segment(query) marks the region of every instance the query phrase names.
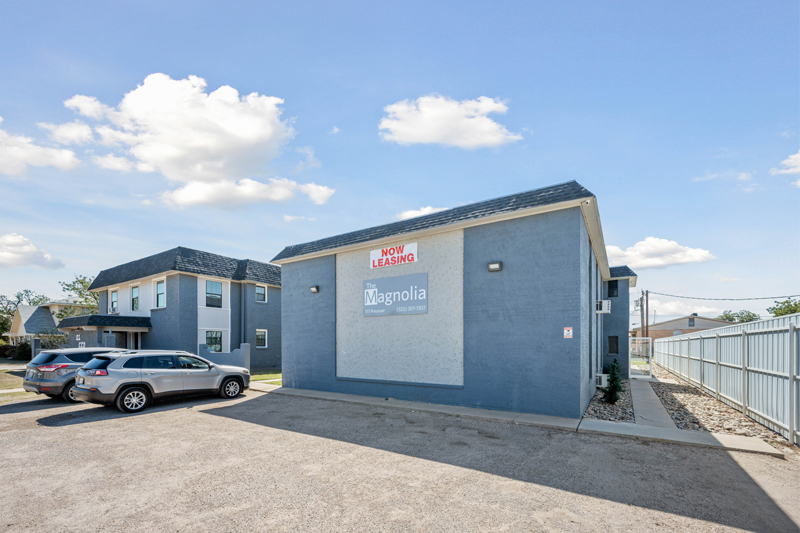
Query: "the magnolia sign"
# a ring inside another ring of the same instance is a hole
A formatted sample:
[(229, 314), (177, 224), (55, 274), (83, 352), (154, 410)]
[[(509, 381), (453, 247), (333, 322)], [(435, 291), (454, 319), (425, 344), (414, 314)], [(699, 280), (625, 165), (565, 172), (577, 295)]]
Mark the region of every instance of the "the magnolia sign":
[(399, 265), (406, 263), (413, 263), (418, 261), (417, 248), (417, 243), (410, 243), (412, 244), (400, 245), (370, 251), (370, 269)]
[(369, 280), (363, 282), (364, 305), (363, 310), (364, 316), (382, 316), (412, 314), (422, 314), (427, 313), (427, 273), (420, 273), (394, 277)]

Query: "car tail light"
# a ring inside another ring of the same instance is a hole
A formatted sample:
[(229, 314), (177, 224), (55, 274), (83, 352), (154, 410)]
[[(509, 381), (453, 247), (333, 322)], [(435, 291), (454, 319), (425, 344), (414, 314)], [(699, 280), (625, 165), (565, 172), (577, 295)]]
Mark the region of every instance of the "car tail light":
[(97, 369), (98, 370), (90, 369), (85, 370), (87, 376), (107, 376), (108, 374), (107, 370)]
[(39, 366), (38, 369), (41, 372), (53, 372), (60, 369), (69, 367), (69, 365), (67, 364), (58, 364), (54, 365)]

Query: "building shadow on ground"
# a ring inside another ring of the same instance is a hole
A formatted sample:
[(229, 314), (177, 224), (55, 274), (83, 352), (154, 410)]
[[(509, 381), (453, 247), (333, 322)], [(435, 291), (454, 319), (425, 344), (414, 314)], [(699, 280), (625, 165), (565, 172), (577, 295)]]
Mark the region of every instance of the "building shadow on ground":
[[(783, 532), (800, 531), (797, 525), (741, 467), (727, 451), (584, 434), (497, 422), (468, 419), (453, 416), (361, 405), (267, 393), (235, 404), (203, 409), (204, 413), (270, 428), (338, 441), (475, 470), (524, 482), (553, 488), (591, 497), (635, 506), (757, 532)], [(766, 461), (778, 461), (782, 459), (762, 457)], [(642, 531), (655, 526), (643, 524)]]

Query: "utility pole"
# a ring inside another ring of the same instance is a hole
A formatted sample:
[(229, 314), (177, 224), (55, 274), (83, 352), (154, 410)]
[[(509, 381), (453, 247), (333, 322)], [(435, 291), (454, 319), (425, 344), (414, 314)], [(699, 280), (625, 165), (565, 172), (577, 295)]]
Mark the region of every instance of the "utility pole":
[(640, 316), (640, 337), (645, 337), (645, 318), (644, 311), (645, 313), (644, 298), (644, 293), (642, 290), (642, 295), (639, 300)]
[(647, 319), (646, 337), (649, 337), (649, 290), (648, 290), (646, 291), (645, 292), (645, 301), (646, 313), (645, 315)]

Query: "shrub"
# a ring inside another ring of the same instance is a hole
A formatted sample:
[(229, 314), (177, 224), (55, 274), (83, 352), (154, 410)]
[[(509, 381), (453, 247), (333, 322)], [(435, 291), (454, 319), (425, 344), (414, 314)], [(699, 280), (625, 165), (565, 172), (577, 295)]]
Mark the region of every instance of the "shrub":
[(603, 399), (606, 403), (615, 404), (619, 399), (619, 393), (623, 391), (620, 366), (616, 357), (610, 367), (608, 382), (607, 386), (601, 389), (604, 392)]
[(26, 340), (22, 342), (15, 347), (14, 358), (18, 360), (22, 360), (26, 361), (31, 360), (31, 346), (30, 341)]
[(15, 347), (11, 345), (6, 344), (1, 346), (0, 347), (0, 358), (11, 358), (14, 356), (15, 352)]

